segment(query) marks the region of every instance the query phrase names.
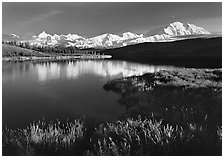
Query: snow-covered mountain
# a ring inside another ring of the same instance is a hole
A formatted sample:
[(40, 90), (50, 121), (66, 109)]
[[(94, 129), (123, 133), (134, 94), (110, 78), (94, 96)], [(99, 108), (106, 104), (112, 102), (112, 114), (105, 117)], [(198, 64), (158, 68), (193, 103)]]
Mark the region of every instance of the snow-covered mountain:
[[(139, 34), (128, 32), (123, 33), (121, 36), (109, 33), (107, 33), (94, 37), (86, 38), (76, 34), (72, 34), (70, 33), (66, 35), (63, 34), (59, 35), (55, 34), (53, 35), (49, 34), (44, 31), (38, 35), (37, 36), (33, 36), (31, 40), (29, 40), (29, 41), (31, 45), (52, 46), (60, 45), (69, 46), (74, 46), (80, 48), (97, 48), (101, 47), (106, 48), (111, 48), (120, 47), (128, 45), (146, 42), (164, 42), (185, 39), (193, 35), (209, 35), (210, 33), (206, 30), (193, 24), (186, 24), (179, 22), (174, 22), (165, 27), (161, 27), (151, 30), (145, 34)], [(13, 34), (12, 35), (13, 37), (17, 37), (17, 35)]]
[(199, 27), (193, 24), (184, 24), (180, 22), (174, 22), (169, 25), (170, 26), (156, 28), (152, 31), (150, 31), (145, 34), (137, 35), (133, 38), (128, 38), (127, 40), (123, 41), (122, 40), (122, 45), (119, 46), (124, 46), (134, 44), (146, 42), (165, 42), (183, 39), (189, 38), (191, 37), (192, 39), (192, 35), (196, 36), (197, 35), (210, 35), (210, 32), (209, 32), (201, 27)]
[(164, 34), (171, 36), (169, 37), (180, 36), (190, 35), (201, 34), (210, 34), (209, 32), (201, 27), (199, 27), (193, 24), (186, 24), (179, 22), (174, 22), (172, 23), (168, 26), (164, 28), (157, 28), (150, 31), (145, 34), (145, 36), (152, 36), (158, 34), (156, 35), (161, 34), (159, 35)]
[(89, 38), (86, 38), (76, 34), (72, 34), (70, 33), (66, 35), (59, 35), (55, 34), (53, 35), (49, 34), (44, 31), (43, 32), (36, 36), (33, 36), (31, 41), (30, 39), (30, 41), (31, 45), (35, 45), (46, 46), (46, 45), (53, 46), (63, 44), (66, 46), (75, 46), (81, 48), (89, 48), (104, 47), (102, 48), (116, 47), (123, 46), (122, 44), (123, 42), (126, 43), (130, 40), (132, 40), (138, 38), (143, 37), (143, 34), (139, 35), (134, 33), (128, 32), (123, 33), (123, 35), (122, 36), (114, 35), (116, 34), (107, 33), (97, 36)]

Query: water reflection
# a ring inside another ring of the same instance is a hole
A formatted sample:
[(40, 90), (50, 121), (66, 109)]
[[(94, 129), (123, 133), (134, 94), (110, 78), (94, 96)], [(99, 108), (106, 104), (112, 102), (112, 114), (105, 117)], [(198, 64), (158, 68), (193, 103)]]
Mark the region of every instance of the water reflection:
[(39, 82), (44, 82), (52, 80), (61, 79), (59, 78), (75, 79), (79, 78), (87, 74), (113, 79), (113, 78), (124, 77), (135, 75), (141, 75), (147, 72), (154, 72), (158, 71), (162, 69), (173, 69), (173, 66), (157, 66), (144, 64), (134, 63), (123, 61), (109, 61), (105, 60), (101, 61), (87, 60), (81, 60), (77, 61), (57, 62), (28, 63), (24, 64), (18, 63), (12, 67), (13, 66), (7, 66), (7, 64), (3, 64), (3, 82), (8, 80), (7, 74), (10, 74), (10, 79), (15, 79), (16, 76), (20, 75), (24, 75), (28, 73), (33, 75), (31, 76), (36, 76)]
[(58, 79), (60, 78), (61, 66), (57, 63), (44, 63), (42, 64), (36, 64), (35, 67), (34, 67), (37, 72), (38, 78), (38, 80), (42, 82), (45, 81), (51, 80), (54, 79)]
[(61, 120), (65, 120), (68, 118), (76, 118), (85, 115), (87, 119), (96, 122), (116, 120), (125, 113), (125, 108), (118, 103), (119, 95), (115, 93), (111, 93), (106, 91), (102, 88), (107, 81), (115, 78), (136, 75), (140, 75), (146, 72), (154, 72), (163, 69), (172, 69), (173, 67), (147, 65), (122, 61), (98, 60), (80, 60), (76, 61), (44, 62), (3, 62), (2, 67), (2, 82), (3, 101), (2, 105), (3, 113), (3, 126), (7, 126), (13, 128), (23, 127), (30, 123), (44, 118), (49, 121), (57, 119)]

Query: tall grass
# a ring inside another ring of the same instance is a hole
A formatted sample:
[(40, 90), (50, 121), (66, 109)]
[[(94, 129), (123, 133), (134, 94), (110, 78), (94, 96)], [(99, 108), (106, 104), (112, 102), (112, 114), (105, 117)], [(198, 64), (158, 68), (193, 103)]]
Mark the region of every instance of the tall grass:
[(163, 124), (162, 120), (150, 119), (143, 119), (142, 120), (140, 116), (138, 119), (129, 119), (122, 121), (118, 121), (115, 123), (108, 123), (100, 125), (97, 129), (92, 141), (94, 142), (94, 151), (91, 155), (214, 155), (221, 154), (221, 128), (218, 128), (217, 131), (219, 133), (219, 137), (215, 136), (209, 136), (206, 128), (195, 124), (189, 124), (187, 129), (177, 125), (173, 126), (168, 124)]
[(40, 122), (30, 124), (28, 127), (22, 130), (20, 129), (15, 130), (7, 129), (3, 131), (3, 155), (35, 155), (62, 154), (66, 152), (73, 154), (77, 152), (74, 149), (79, 141), (83, 138), (84, 132), (85, 130), (83, 121), (76, 120), (72, 123), (61, 124), (58, 120), (54, 123), (47, 124), (43, 121), (38, 121)]
[[(3, 132), (3, 155), (104, 155), (102, 156), (111, 155), (118, 155), (122, 156), (133, 155), (221, 155), (222, 131), (222, 126), (217, 127), (216, 132), (212, 135), (206, 127), (195, 125), (197, 124), (188, 124), (188, 129), (177, 125), (172, 125), (165, 123), (161, 120), (157, 120), (153, 117), (149, 118), (143, 118), (139, 116), (137, 119), (129, 118), (111, 123), (106, 123), (96, 126), (94, 131), (92, 131), (87, 137), (87, 127), (84, 127), (84, 122), (79, 120), (75, 120), (74, 123), (70, 123), (62, 124), (58, 121), (47, 125), (43, 122), (34, 123), (22, 130), (20, 129), (15, 130), (5, 129)], [(90, 148), (85, 148), (85, 146), (90, 146)]]

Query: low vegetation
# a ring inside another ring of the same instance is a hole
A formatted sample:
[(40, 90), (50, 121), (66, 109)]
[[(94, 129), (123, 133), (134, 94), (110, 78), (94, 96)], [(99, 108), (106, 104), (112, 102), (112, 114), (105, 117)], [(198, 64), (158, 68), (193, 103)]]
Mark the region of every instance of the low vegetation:
[(207, 135), (208, 144), (217, 141), (215, 136), (217, 132), (217, 128), (222, 126), (222, 69), (177, 69), (175, 70), (165, 71), (165, 70), (154, 73), (150, 73), (139, 76), (135, 76), (114, 80), (107, 83), (104, 87), (107, 91), (111, 90), (121, 95), (119, 101), (121, 105), (125, 106), (127, 110), (123, 118), (129, 117), (134, 118), (139, 115), (146, 117), (152, 115), (158, 119), (162, 119), (164, 123), (174, 126), (180, 126), (187, 130), (190, 124), (207, 130), (203, 135)]
[(154, 73), (147, 73), (141, 76), (135, 76), (124, 78), (113, 80), (108, 82), (104, 87), (107, 90), (112, 90), (119, 93), (122, 93), (127, 90), (135, 90), (133, 89), (140, 91), (149, 91), (155, 88), (160, 87), (171, 87), (171, 86), (175, 87), (179, 87), (183, 89), (210, 88), (215, 91), (217, 90), (220, 91), (222, 87), (222, 70), (220, 69), (186, 69), (184, 68), (178, 69), (179, 68), (172, 70), (162, 70), (158, 72)]
[(139, 115), (137, 119), (129, 118), (111, 123), (99, 124), (92, 133), (88, 133), (83, 121), (77, 120), (73, 123), (68, 123), (63, 125), (58, 121), (57, 123), (45, 125), (45, 122), (34, 123), (25, 129), (21, 130), (22, 129), (13, 130), (5, 129), (3, 132), (3, 155), (88, 155), (86, 156), (93, 155), (102, 156), (111, 155), (123, 156), (134, 155), (221, 155), (222, 130), (221, 127), (217, 127), (215, 135), (209, 135), (208, 129), (194, 124), (189, 124), (187, 128), (184, 128), (180, 126), (175, 126), (165, 123), (161, 120), (157, 120), (152, 116), (149, 118), (142, 118)]
[(3, 132), (3, 155), (51, 155), (51, 154), (55, 155), (60, 154), (58, 155), (71, 154), (77, 154), (77, 150), (74, 150), (83, 137), (85, 130), (83, 122), (79, 120), (75, 120), (74, 123), (70, 123), (62, 124), (58, 121), (54, 123), (46, 124), (44, 121), (32, 124), (23, 130), (19, 129), (16, 130), (6, 129)]
[(52, 47), (53, 46), (34, 46), (36, 45), (31, 46), (26, 42), (27, 43), (22, 43), (17, 41), (5, 42), (3, 40), (2, 47), (2, 56), (5, 57), (12, 57), (31, 56), (59, 56), (78, 55), (84, 55), (82, 54), (94, 55), (93, 52), (97, 52), (97, 54), (103, 50), (99, 49), (95, 49), (93, 48), (87, 49), (79, 49), (75, 47), (56, 46)]
[(41, 52), (33, 50), (28, 49), (15, 46), (12, 45), (2, 44), (2, 57), (10, 57), (25, 56), (46, 56), (49, 54), (45, 54)]
[[(217, 155), (221, 154), (221, 137), (220, 133), (213, 136), (209, 135), (207, 129), (197, 125), (193, 124), (189, 124), (186, 128), (176, 125), (175, 126), (165, 123), (161, 120), (158, 121), (152, 117), (151, 119), (150, 119), (138, 117), (137, 119), (129, 118), (123, 121), (118, 121), (115, 123), (108, 123), (100, 125), (97, 129), (93, 138), (95, 138), (94, 142), (94, 151), (92, 155), (114, 155), (118, 156), (143, 155), (194, 155)], [(221, 130), (218, 127), (217, 131)]]

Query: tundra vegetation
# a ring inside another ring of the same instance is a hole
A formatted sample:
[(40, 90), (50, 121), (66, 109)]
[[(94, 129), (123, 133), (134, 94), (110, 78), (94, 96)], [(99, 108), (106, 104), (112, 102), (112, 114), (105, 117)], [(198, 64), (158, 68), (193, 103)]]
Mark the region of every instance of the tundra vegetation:
[(104, 85), (104, 89), (108, 91), (113, 91), (120, 94), (119, 102), (126, 107), (126, 113), (115, 122), (107, 122), (99, 124), (91, 128), (86, 124), (85, 119), (78, 119), (73, 122), (62, 123), (59, 121), (48, 123), (41, 121), (30, 125), (24, 129), (4, 129), (2, 138), (3, 142), (3, 155), (222, 155), (222, 73), (221, 69), (175, 69), (177, 70), (165, 71), (165, 70), (154, 73), (148, 73), (141, 76), (135, 76), (113, 80)]

